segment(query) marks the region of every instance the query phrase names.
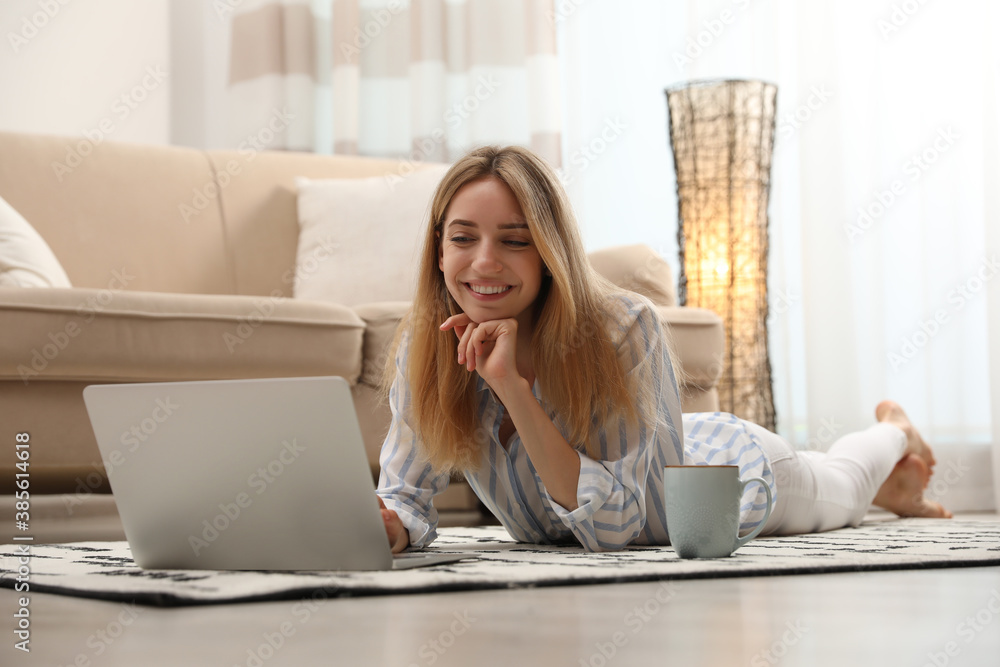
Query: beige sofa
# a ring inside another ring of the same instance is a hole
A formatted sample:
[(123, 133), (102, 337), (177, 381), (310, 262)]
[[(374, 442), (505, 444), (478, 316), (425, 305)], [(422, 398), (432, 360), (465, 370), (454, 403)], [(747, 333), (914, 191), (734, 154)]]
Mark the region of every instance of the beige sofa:
[[(376, 470), (378, 451), (389, 420), (388, 408), (378, 400), (375, 383), (386, 345), (407, 305), (397, 302), (349, 307), (292, 299), (298, 232), (294, 178), (355, 178), (398, 173), (402, 163), (357, 157), (268, 152), (211, 151), (105, 142), (95, 146), (79, 138), (0, 133), (0, 195), (32, 223), (64, 266), (73, 289), (0, 289), (0, 421), (6, 446), (0, 464), (0, 494), (14, 491), (14, 433), (31, 433), (31, 490), (36, 493), (108, 492), (102, 466), (81, 397), (83, 387), (95, 383), (324, 375), (343, 375), (351, 384), (369, 460)], [(685, 411), (715, 409), (723, 336), (721, 320), (705, 310), (675, 307), (669, 266), (647, 247), (635, 246), (594, 253), (594, 267), (619, 284), (647, 293), (658, 305), (672, 332), (683, 372)], [(474, 505), (467, 488), (457, 484), (442, 508)]]

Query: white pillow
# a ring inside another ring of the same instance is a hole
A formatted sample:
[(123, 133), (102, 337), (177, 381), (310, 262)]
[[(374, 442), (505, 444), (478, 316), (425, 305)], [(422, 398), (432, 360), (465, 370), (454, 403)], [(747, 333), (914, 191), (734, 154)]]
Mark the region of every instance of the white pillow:
[(68, 277), (57, 259), (46, 242), (30, 224), (7, 202), (0, 197), (0, 287), (71, 287)]
[(296, 298), (332, 302), (349, 306), (372, 302), (412, 300), (420, 253), (432, 197), (449, 165), (435, 165), (416, 170), (407, 176), (315, 180), (298, 177), (298, 216), (300, 227), (294, 294)]

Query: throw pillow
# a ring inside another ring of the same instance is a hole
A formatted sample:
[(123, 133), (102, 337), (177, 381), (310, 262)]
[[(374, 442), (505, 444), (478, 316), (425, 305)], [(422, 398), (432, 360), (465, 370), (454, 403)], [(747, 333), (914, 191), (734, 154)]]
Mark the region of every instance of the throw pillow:
[(371, 302), (412, 300), (423, 236), (433, 194), (449, 165), (435, 165), (419, 169), (404, 177), (378, 177), (355, 179), (297, 179), (300, 231), (294, 292), (296, 298), (333, 302), (349, 306)]
[(68, 277), (57, 259), (46, 242), (30, 224), (4, 199), (0, 197), (0, 287), (71, 287)]

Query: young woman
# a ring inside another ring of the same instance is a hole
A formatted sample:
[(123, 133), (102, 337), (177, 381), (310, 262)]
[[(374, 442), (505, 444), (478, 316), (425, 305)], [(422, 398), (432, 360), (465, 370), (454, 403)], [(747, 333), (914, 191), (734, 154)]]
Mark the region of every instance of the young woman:
[[(433, 199), (414, 303), (398, 330), (384, 375), (393, 418), (380, 457), (379, 503), (393, 552), (426, 546), (436, 538), (437, 513), (431, 501), (457, 470), (516, 540), (534, 543), (576, 542), (589, 550), (613, 550), (632, 544), (669, 544), (663, 502), (664, 465), (736, 464), (742, 476), (762, 476), (772, 488), (776, 505), (762, 534), (801, 533), (858, 524), (872, 502), (901, 515), (950, 516), (941, 506), (922, 498), (935, 459), (900, 407), (886, 400), (876, 408), (876, 425), (835, 442), (828, 453), (799, 452), (767, 430), (722, 412), (681, 415), (677, 382), (666, 333), (652, 305), (642, 297), (615, 287), (591, 270), (568, 200), (554, 172), (530, 150), (488, 147), (472, 151), (448, 170)], [(764, 517), (765, 493), (757, 484), (742, 500), (741, 530), (751, 531)]]

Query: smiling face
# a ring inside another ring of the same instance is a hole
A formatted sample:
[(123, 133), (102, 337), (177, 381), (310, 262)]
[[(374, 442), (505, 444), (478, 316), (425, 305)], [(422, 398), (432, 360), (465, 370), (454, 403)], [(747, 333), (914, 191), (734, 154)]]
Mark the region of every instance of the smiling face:
[(510, 188), (500, 180), (492, 176), (468, 182), (458, 190), (448, 205), (439, 243), (438, 260), (448, 290), (464, 312), (475, 322), (516, 317), (521, 331), (531, 331), (532, 307), (540, 291), (542, 283), (542, 262), (519, 204)]

